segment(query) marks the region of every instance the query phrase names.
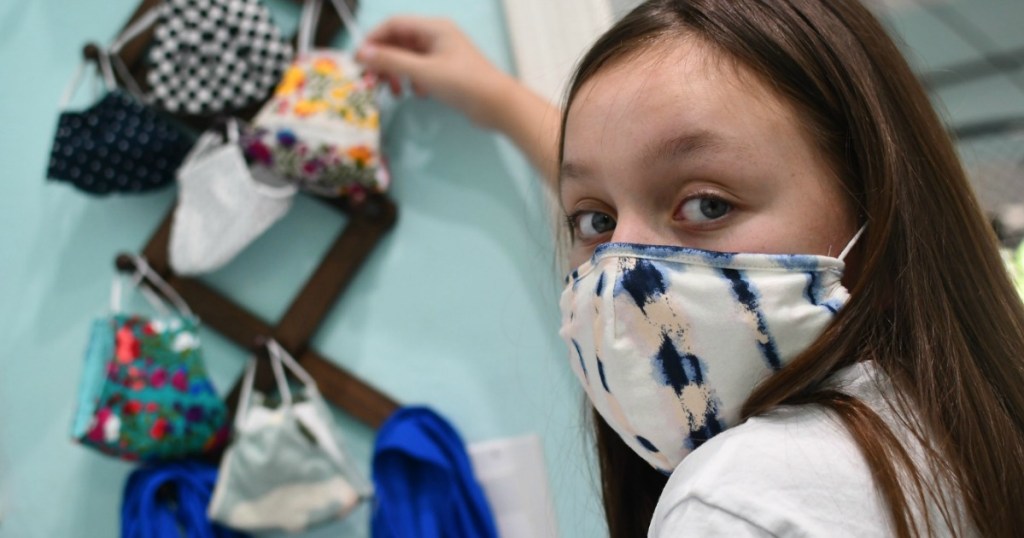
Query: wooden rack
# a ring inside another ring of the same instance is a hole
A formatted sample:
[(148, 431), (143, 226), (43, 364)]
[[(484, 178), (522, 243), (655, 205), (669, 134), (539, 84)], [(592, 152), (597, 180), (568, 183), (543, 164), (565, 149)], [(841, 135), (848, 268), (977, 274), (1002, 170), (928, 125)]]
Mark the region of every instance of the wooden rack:
[[(200, 280), (175, 275), (168, 261), (168, 245), (175, 206), (172, 206), (143, 249), (143, 254), (154, 271), (158, 272), (189, 304), (202, 321), (242, 347), (261, 353), (267, 337), (274, 338), (299, 361), (313, 377), (325, 398), (352, 416), (377, 429), (398, 407), (398, 403), (372, 386), (352, 375), (309, 345), (310, 340), (335, 302), (385, 233), (393, 227), (397, 217), (397, 207), (386, 195), (375, 195), (356, 205), (341, 199), (315, 198), (345, 214), (348, 222), (276, 326), (266, 322)], [(125, 44), (119, 54), (140, 87), (145, 88), (145, 64), (141, 59), (153, 32), (151, 28)], [(342, 25), (333, 10), (325, 10), (314, 38), (317, 44), (328, 43)], [(258, 390), (267, 390), (273, 386), (273, 378), (268, 368), (258, 368), (255, 383)], [(125, 28), (158, 4), (162, 0), (144, 0), (126, 23)], [(207, 129), (216, 119), (178, 116), (182, 121), (196, 129)], [(116, 258), (116, 267), (122, 271), (134, 271), (132, 256), (123, 253)], [(241, 388), (238, 380), (227, 398), (227, 405), (233, 414)], [(87, 45), (82, 53), (88, 58), (96, 58), (100, 49), (94, 45)], [(249, 118), (260, 108), (256, 106), (235, 113), (238, 117)]]

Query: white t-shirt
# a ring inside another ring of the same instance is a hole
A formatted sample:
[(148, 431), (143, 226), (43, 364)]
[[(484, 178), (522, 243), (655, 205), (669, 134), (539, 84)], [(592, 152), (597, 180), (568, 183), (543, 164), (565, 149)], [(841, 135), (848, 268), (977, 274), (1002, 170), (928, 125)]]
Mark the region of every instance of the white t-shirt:
[[(687, 456), (671, 475), (657, 505), (648, 534), (648, 538), (701, 537), (888, 537), (894, 534), (885, 502), (875, 485), (868, 466), (852, 437), (836, 416), (820, 406), (804, 405), (777, 409), (767, 415), (753, 418), (716, 436)], [(880, 392), (888, 387), (871, 363), (860, 363), (838, 372), (833, 379), (837, 389), (860, 399), (885, 419), (891, 416)]]

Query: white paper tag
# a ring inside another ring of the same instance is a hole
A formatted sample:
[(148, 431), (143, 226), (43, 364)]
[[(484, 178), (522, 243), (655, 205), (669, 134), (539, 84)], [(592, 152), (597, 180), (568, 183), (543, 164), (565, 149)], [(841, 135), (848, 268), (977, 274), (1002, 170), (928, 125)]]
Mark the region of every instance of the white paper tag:
[(503, 538), (558, 538), (557, 524), (549, 488), (542, 445), (539, 436), (533, 434), (524, 436), (473, 443), (467, 447), (475, 474), (490, 504), (498, 529), (498, 534)]

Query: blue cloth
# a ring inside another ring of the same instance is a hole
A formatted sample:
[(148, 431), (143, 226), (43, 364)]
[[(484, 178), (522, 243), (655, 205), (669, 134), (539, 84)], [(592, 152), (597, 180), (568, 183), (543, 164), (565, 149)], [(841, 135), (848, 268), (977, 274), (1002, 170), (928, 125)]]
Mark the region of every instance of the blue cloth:
[(371, 523), (373, 538), (497, 538), (496, 525), (489, 505), (481, 487), (474, 476), (464, 444), (456, 430), (440, 416), (426, 407), (408, 407), (399, 410), (389, 418), (381, 428), (376, 439), (373, 463), (373, 478), (376, 490), (376, 504)]
[(217, 477), (217, 467), (199, 462), (182, 460), (169, 463), (140, 467), (130, 474), (124, 490), (121, 518), (121, 538), (178, 538), (185, 536), (192, 538), (240, 538), (246, 535), (212, 523), (207, 516), (207, 509)]

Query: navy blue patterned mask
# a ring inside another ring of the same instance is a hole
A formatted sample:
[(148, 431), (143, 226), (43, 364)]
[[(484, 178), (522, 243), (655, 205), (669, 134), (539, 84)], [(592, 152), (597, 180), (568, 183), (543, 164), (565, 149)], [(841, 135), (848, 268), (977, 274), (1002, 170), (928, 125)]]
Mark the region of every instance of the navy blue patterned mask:
[(99, 101), (83, 110), (63, 112), (60, 116), (50, 156), (47, 178), (69, 182), (81, 190), (98, 195), (114, 192), (144, 192), (164, 186), (174, 181), (175, 173), (194, 141), (193, 135), (172, 120), (123, 91), (110, 88)]

